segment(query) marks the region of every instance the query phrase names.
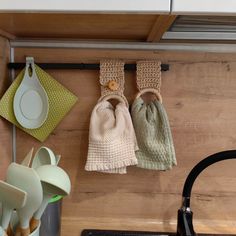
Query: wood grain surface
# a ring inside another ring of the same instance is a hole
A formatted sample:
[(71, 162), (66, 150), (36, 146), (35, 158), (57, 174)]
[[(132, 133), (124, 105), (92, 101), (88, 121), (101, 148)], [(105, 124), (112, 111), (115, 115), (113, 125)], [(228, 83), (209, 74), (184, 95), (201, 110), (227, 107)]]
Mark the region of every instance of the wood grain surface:
[[(5, 179), (6, 168), (9, 164), (11, 162), (12, 156), (12, 152), (11, 131), (11, 125), (5, 120), (1, 118), (0, 119), (0, 179)], [(9, 44), (7, 39), (0, 36), (0, 97), (2, 96), (10, 84), (9, 81), (8, 73), (7, 64), (9, 60)]]
[(159, 42), (161, 39), (163, 35), (171, 26), (174, 22), (176, 18), (176, 16), (174, 15), (161, 15), (157, 16), (156, 20), (152, 27), (152, 28), (148, 35), (147, 40), (149, 42)]
[(140, 41), (145, 41), (148, 34), (157, 16), (158, 15), (140, 14), (65, 14), (57, 13), (53, 14), (41, 13), (0, 13), (0, 29), (1, 29), (19, 38), (62, 38), (89, 39), (125, 40)]
[[(70, 235), (75, 236), (80, 235), (81, 230), (86, 228), (136, 230), (163, 231), (175, 231), (177, 211), (181, 203), (181, 194), (184, 181), (187, 175), (194, 165), (206, 156), (219, 151), (236, 148), (236, 54), (221, 54), (201, 53), (125, 51), (32, 49), (19, 48), (15, 51), (16, 61), (24, 61), (25, 56), (34, 56), (36, 62), (97, 62), (103, 58), (122, 58), (129, 63), (142, 59), (157, 59), (170, 64), (170, 71), (162, 73), (162, 86), (161, 91), (164, 104), (168, 114), (175, 144), (178, 164), (173, 170), (164, 172), (145, 170), (134, 167), (128, 168), (128, 175), (112, 175), (84, 171), (88, 146), (88, 131), (90, 114), (100, 94), (98, 71), (65, 70), (47, 71), (55, 78), (78, 96), (79, 100), (75, 106), (49, 137), (44, 144), (37, 141), (18, 129), (17, 134), (17, 158), (19, 162), (33, 145), (36, 148), (42, 145), (46, 145), (62, 156), (60, 164), (69, 174), (72, 182), (72, 191), (70, 196), (64, 199), (62, 215), (62, 236)], [(203, 173), (194, 185), (192, 199), (192, 209), (194, 213), (194, 224), (197, 232), (220, 233), (236, 233), (236, 203), (236, 161), (231, 160), (216, 164)], [(135, 73), (129, 71), (125, 76), (125, 94), (131, 104), (136, 92)]]

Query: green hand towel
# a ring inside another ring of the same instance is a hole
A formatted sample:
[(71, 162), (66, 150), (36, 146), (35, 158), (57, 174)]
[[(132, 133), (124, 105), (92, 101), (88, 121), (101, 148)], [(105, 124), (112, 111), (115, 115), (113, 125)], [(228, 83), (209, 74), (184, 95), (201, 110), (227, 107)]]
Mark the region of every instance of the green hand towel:
[(177, 165), (174, 147), (171, 132), (167, 115), (163, 105), (157, 100), (155, 100), (147, 104), (143, 100), (140, 96), (133, 103), (131, 111), (133, 123), (136, 135), (139, 148), (136, 152), (136, 156), (138, 160), (138, 167), (143, 168), (157, 170), (167, 170), (172, 168), (172, 166)]

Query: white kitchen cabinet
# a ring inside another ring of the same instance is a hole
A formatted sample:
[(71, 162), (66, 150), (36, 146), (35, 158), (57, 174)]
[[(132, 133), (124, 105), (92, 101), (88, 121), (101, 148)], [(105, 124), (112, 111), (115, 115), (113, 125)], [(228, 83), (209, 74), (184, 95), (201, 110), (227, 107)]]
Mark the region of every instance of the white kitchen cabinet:
[(51, 0), (43, 1), (21, 0), (0, 0), (0, 11), (3, 12), (63, 12), (68, 13), (66, 12), (97, 13), (97, 12), (104, 13), (140, 13), (169, 13), (170, 11), (171, 0), (137, 0), (133, 1), (121, 0), (85, 0)]
[(236, 15), (236, 0), (186, 0), (172, 0), (172, 8), (171, 13), (174, 14), (181, 15), (179, 14), (184, 14), (188, 15), (195, 14), (202, 15), (200, 14), (213, 15)]

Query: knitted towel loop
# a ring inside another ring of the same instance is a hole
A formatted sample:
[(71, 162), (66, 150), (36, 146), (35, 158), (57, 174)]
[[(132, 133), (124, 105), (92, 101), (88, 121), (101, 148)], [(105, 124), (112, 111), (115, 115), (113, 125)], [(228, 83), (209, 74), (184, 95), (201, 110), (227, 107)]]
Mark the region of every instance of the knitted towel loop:
[(156, 95), (156, 96), (160, 103), (162, 103), (162, 97), (160, 93), (159, 94), (158, 90), (151, 88), (147, 88), (142, 90), (138, 93), (137, 92), (136, 99), (140, 97), (142, 95), (148, 92), (150, 92)]
[(101, 97), (112, 94), (116, 94), (122, 96), (123, 96), (124, 86), (124, 63), (123, 61), (111, 59), (112, 60), (102, 60), (100, 63), (100, 75), (101, 93)]
[(137, 87), (139, 91), (141, 91), (145, 89), (155, 89), (160, 95), (161, 79), (161, 62), (159, 61), (138, 61), (137, 64), (137, 78), (136, 83), (137, 81)]
[(124, 95), (110, 94), (100, 97), (100, 100), (99, 98), (98, 102), (110, 100), (108, 99), (115, 99), (123, 103), (128, 107), (129, 107), (128, 101), (127, 100)]

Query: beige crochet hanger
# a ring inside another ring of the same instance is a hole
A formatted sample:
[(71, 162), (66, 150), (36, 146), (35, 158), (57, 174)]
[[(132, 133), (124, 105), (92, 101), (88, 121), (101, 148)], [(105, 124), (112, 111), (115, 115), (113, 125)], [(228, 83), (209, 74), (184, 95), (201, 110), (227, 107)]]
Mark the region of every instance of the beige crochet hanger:
[(119, 60), (102, 60), (100, 63), (100, 76), (101, 92), (101, 96), (98, 102), (102, 101), (106, 101), (112, 99), (118, 100), (119, 101), (125, 103), (127, 107), (129, 106), (128, 102), (123, 93), (124, 89), (124, 62)]
[(162, 103), (162, 97), (160, 93), (161, 81), (161, 62), (159, 61), (141, 61), (137, 62), (137, 86), (139, 91), (136, 95), (136, 99), (140, 97), (142, 95), (148, 92), (152, 93), (156, 96), (160, 103)]

